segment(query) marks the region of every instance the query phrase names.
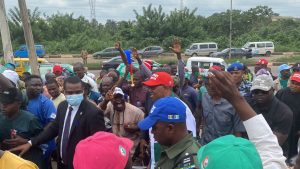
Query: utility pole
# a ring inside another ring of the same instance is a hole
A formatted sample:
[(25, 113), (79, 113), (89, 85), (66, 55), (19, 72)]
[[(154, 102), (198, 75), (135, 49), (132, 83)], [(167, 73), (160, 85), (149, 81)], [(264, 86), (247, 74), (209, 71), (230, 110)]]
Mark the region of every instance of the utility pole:
[(4, 59), (5, 63), (14, 63), (13, 58), (13, 51), (11, 41), (10, 32), (8, 24), (6, 15), (5, 6), (4, 0), (0, 0), (0, 26), (2, 42), (4, 55)]
[(231, 1), (230, 6), (230, 31), (229, 42), (230, 46), (229, 55), (229, 59), (231, 59), (231, 55), (232, 41), (232, 0), (229, 1)]
[(34, 40), (33, 38), (32, 31), (29, 18), (28, 15), (28, 11), (27, 9), (25, 0), (18, 0), (19, 5), (20, 9), (21, 16), (23, 28), (26, 45), (28, 49), (30, 67), (31, 67), (32, 74), (39, 75), (40, 75), (38, 68), (38, 64), (37, 60), (36, 51), (34, 44)]
[(91, 17), (90, 15), (91, 19), (90, 17), (91, 21), (92, 21), (96, 19), (95, 5), (96, 1), (97, 0), (89, 0), (90, 9)]
[(180, 0), (180, 10), (183, 11), (183, 7), (184, 9), (183, 5), (184, 6), (183, 4), (183, 0)]

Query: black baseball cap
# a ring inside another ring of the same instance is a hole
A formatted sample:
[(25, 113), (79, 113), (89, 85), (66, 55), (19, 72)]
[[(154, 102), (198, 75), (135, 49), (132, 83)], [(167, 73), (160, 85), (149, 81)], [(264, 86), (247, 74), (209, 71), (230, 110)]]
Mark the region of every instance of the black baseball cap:
[(4, 90), (0, 92), (0, 102), (4, 104), (10, 104), (15, 102), (16, 101), (22, 101), (22, 93), (17, 88), (13, 87), (14, 88), (9, 88)]

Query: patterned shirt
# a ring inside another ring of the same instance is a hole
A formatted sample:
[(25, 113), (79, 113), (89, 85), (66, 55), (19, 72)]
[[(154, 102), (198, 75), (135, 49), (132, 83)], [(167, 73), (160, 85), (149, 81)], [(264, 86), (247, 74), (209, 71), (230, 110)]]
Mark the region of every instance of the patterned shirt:
[(250, 97), (251, 95), (250, 88), (251, 90), (252, 84), (252, 83), (248, 81), (244, 80), (243, 79), (238, 89), (240, 92), (242, 96), (246, 97)]

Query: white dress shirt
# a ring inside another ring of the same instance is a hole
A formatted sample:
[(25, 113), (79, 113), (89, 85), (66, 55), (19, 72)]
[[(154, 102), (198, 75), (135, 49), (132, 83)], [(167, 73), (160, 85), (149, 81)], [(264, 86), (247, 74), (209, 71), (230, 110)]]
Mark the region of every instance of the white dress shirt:
[[(68, 105), (68, 106), (65, 117), (63, 127), (62, 133), (61, 144), (62, 145), (63, 135), (65, 127), (66, 120), (68, 116), (70, 106), (71, 107), (74, 109), (71, 111), (70, 128), (69, 133), (70, 134), (73, 122), (76, 114), (79, 108), (79, 106), (72, 106)], [(60, 155), (62, 158), (62, 146), (60, 148)]]
[(263, 164), (263, 168), (266, 169), (287, 169), (287, 164), (286, 166), (285, 159), (287, 159), (283, 156), (283, 152), (278, 142), (277, 138), (273, 133), (271, 129), (266, 121), (262, 115), (260, 114), (243, 122), (244, 125), (246, 129), (249, 139), (255, 146), (261, 158)]

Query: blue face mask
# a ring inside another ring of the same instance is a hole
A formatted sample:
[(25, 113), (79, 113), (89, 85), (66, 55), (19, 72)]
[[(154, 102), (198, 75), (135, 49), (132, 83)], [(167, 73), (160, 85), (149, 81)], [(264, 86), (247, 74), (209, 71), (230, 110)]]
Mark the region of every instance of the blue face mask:
[(80, 94), (66, 95), (66, 99), (68, 103), (72, 106), (79, 106), (83, 99), (83, 93)]

